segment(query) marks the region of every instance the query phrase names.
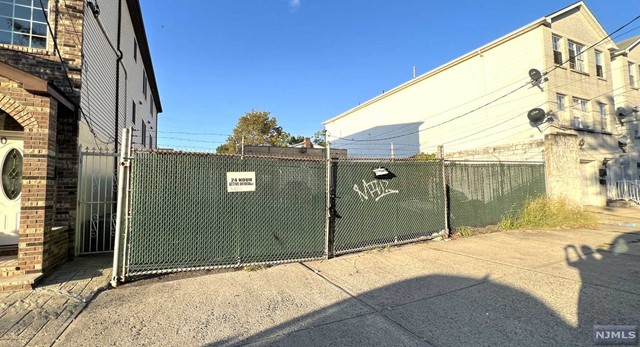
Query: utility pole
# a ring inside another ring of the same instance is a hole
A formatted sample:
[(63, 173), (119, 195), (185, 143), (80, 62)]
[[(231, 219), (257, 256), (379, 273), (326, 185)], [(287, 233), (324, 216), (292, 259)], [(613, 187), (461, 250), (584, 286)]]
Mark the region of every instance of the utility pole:
[(395, 143), (391, 142), (391, 149), (390, 147), (391, 151), (391, 155), (390, 156), (392, 162), (394, 159), (394, 144)]

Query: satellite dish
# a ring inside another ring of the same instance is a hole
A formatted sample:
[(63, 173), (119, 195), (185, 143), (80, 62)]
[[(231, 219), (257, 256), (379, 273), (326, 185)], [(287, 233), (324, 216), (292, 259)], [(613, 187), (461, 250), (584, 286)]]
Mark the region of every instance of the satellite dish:
[(535, 82), (537, 82), (541, 80), (542, 78), (542, 74), (539, 70), (534, 68), (535, 69), (530, 69), (528, 73), (531, 79)]
[(540, 124), (544, 121), (546, 117), (546, 113), (543, 109), (539, 108), (534, 108), (528, 112), (527, 116), (530, 122), (536, 125), (536, 126)]
[(627, 115), (628, 117), (628, 110), (624, 107), (618, 107), (616, 110), (616, 114), (618, 118), (625, 118)]

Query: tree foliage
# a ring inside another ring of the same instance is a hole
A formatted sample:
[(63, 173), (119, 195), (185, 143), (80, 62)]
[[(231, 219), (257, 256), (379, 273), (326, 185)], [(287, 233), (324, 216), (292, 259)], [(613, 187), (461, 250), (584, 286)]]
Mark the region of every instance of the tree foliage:
[(283, 131), (282, 127), (278, 125), (276, 117), (270, 117), (270, 112), (255, 110), (247, 112), (244, 116), (240, 117), (236, 126), (233, 130), (232, 135), (227, 138), (227, 143), (217, 147), (216, 153), (237, 153), (242, 145), (244, 136), (244, 145), (247, 146), (251, 145), (256, 146), (262, 145), (279, 146), (287, 145), (289, 134)]
[(414, 155), (412, 158), (416, 160), (431, 161), (435, 161), (437, 157), (438, 156), (434, 153), (422, 153), (421, 151), (421, 153)]
[(321, 130), (314, 133), (313, 138), (313, 143), (323, 147), (326, 147), (326, 142), (325, 131), (323, 130)]

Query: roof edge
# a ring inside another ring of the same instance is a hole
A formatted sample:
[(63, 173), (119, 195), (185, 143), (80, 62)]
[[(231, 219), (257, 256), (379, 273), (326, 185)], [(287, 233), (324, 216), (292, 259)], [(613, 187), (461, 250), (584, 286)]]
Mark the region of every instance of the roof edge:
[(135, 35), (136, 37), (147, 76), (150, 84), (150, 88), (154, 98), (154, 102), (158, 113), (162, 113), (162, 108), (154, 70), (147, 38), (139, 0), (126, 0), (133, 26)]
[(421, 75), (398, 86), (381, 95), (373, 98), (349, 110), (321, 123), (323, 125), (333, 122), (363, 108), (413, 85), (465, 61), (483, 52), (491, 49), (505, 42), (528, 32), (548, 23), (547, 17), (542, 17), (501, 37), (491, 42), (471, 51), (464, 55), (437, 67)]
[(55, 99), (74, 112), (77, 108), (77, 103), (52, 83), (48, 81), (6, 63), (0, 61), (0, 74), (11, 80), (21, 83), (23, 88), (24, 89), (35, 94), (49, 96)]

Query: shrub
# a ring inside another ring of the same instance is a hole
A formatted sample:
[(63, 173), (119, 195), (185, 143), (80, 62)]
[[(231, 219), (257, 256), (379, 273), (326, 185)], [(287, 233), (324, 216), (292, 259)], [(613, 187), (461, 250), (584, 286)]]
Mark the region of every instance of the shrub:
[(540, 197), (527, 202), (522, 210), (516, 212), (512, 211), (499, 223), (499, 228), (504, 229), (539, 228), (591, 228), (597, 226), (597, 221), (595, 217), (589, 213), (583, 210), (581, 206), (570, 203), (564, 199)]

